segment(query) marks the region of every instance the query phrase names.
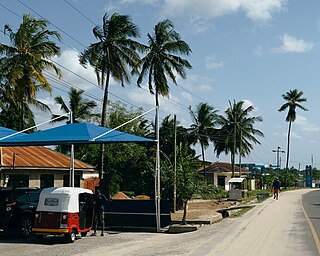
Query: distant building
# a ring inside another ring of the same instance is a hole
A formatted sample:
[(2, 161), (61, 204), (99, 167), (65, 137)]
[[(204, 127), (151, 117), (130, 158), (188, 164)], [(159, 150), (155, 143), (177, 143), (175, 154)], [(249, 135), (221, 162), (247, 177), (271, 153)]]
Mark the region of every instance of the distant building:
[[(208, 184), (212, 184), (216, 186), (220, 186), (224, 188), (224, 189), (228, 191), (229, 189), (229, 181), (232, 177), (232, 166), (230, 163), (224, 162), (214, 162), (209, 165), (205, 167), (206, 173), (206, 177)], [(235, 177), (240, 177), (240, 168), (237, 166), (235, 166), (235, 174), (234, 172)], [(241, 168), (241, 176), (245, 176), (245, 175), (249, 174), (249, 172), (246, 168)], [(198, 168), (197, 172), (204, 175), (204, 171), (203, 167), (199, 169)]]
[[(46, 187), (56, 187), (69, 186), (70, 166), (70, 158), (58, 152), (45, 147), (37, 146), (29, 146), (25, 147), (0, 147), (0, 186), (7, 186), (20, 187), (25, 186), (45, 188)], [(76, 159), (74, 164), (75, 176), (75, 187), (87, 187), (91, 185), (90, 181), (96, 181), (98, 178), (98, 174), (94, 168), (94, 167)]]

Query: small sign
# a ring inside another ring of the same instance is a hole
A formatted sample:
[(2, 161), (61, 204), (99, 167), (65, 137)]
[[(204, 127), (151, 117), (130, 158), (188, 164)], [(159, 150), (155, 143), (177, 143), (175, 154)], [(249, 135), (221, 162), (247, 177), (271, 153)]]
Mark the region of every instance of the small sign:
[(46, 206), (58, 206), (59, 200), (58, 198), (46, 198), (44, 204)]
[(312, 187), (312, 166), (310, 165), (306, 165), (305, 174), (306, 172), (306, 187)]

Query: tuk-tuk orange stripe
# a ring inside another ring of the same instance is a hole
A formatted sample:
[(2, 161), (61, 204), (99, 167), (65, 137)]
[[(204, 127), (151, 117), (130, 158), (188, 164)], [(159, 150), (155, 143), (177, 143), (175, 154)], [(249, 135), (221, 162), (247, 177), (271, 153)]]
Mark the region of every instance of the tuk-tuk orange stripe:
[(38, 228), (32, 228), (32, 232), (39, 233), (37, 232), (44, 233), (69, 233), (69, 230), (67, 229), (54, 229)]

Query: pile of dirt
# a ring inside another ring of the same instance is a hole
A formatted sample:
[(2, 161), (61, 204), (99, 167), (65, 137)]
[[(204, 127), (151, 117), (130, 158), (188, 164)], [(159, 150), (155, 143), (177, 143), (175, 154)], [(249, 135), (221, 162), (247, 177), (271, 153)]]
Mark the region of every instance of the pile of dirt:
[(126, 199), (141, 200), (149, 200), (150, 198), (149, 196), (143, 195), (138, 195), (131, 198), (124, 193), (122, 192), (117, 192), (116, 194), (112, 196), (112, 199)]
[[(225, 200), (203, 200), (197, 199), (195, 200), (191, 200), (188, 202), (187, 209), (187, 221), (190, 220), (210, 220), (217, 212), (217, 210), (230, 207), (235, 203)], [(181, 221), (182, 219), (183, 214), (183, 210), (179, 210), (174, 213), (171, 214), (171, 219), (175, 221)]]
[(146, 195), (138, 195), (134, 197), (131, 199), (138, 200), (150, 200), (150, 197)]
[(130, 197), (129, 197), (125, 194), (122, 192), (117, 192), (116, 194), (112, 196), (112, 199), (130, 199)]

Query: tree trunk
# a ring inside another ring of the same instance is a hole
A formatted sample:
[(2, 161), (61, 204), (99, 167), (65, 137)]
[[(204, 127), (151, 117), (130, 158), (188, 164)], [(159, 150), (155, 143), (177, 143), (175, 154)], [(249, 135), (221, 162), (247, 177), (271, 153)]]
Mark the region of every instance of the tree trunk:
[(287, 154), (286, 165), (286, 169), (288, 169), (289, 165), (288, 167), (289, 163), (289, 155), (290, 139), (291, 129), (292, 121), (289, 121), (288, 133), (287, 142)]
[(207, 183), (207, 178), (205, 164), (205, 155), (203, 143), (201, 143), (201, 149), (202, 153), (203, 165), (204, 178), (206, 185)]
[[(108, 69), (107, 73), (105, 87), (103, 101), (102, 113), (101, 120), (101, 125), (102, 127), (106, 127), (107, 116), (108, 98), (108, 93), (110, 76), (110, 72)], [(105, 146), (106, 145), (102, 144), (100, 146), (100, 152), (99, 156), (100, 162), (99, 174), (99, 178), (100, 180), (103, 179), (104, 167), (104, 160)]]
[(181, 224), (184, 225), (188, 224), (187, 223), (186, 221), (187, 211), (187, 206), (188, 200), (184, 200), (186, 201), (183, 201), (183, 215)]
[(286, 162), (285, 177), (285, 188), (287, 188), (288, 177), (289, 161), (289, 155), (290, 139), (291, 129), (292, 121), (289, 121), (288, 133), (287, 144), (287, 157)]
[(233, 152), (231, 152), (231, 158), (232, 172), (232, 179), (235, 175), (235, 153)]

